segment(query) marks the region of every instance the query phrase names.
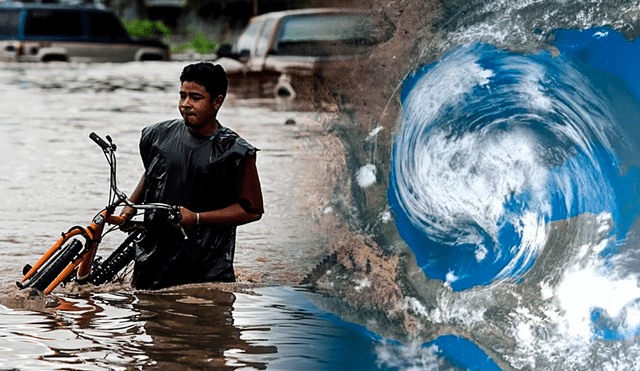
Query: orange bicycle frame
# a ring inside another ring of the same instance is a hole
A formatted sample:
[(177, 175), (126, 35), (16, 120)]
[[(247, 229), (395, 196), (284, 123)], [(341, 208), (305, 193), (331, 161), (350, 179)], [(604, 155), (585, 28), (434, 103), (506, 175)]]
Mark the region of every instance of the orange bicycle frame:
[(81, 279), (89, 275), (91, 271), (91, 266), (101, 238), (105, 223), (118, 225), (124, 221), (124, 217), (113, 216), (109, 210), (105, 209), (95, 217), (90, 225), (84, 228), (78, 227), (71, 228), (67, 233), (63, 233), (61, 238), (52, 246), (24, 276), (20, 283), (23, 283), (30, 278), (68, 241), (73, 237), (81, 234), (86, 240), (83, 250), (78, 255), (51, 283), (44, 291), (44, 294), (48, 294), (63, 281), (78, 267), (77, 276)]

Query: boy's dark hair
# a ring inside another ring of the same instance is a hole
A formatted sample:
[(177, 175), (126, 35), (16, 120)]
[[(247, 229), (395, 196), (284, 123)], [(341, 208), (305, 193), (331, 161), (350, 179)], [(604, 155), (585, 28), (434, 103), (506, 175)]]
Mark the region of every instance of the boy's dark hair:
[(226, 73), (221, 65), (205, 62), (201, 62), (185, 66), (179, 78), (182, 84), (184, 81), (195, 82), (203, 86), (208, 93), (209, 93), (212, 100), (221, 95), (226, 98), (228, 83)]

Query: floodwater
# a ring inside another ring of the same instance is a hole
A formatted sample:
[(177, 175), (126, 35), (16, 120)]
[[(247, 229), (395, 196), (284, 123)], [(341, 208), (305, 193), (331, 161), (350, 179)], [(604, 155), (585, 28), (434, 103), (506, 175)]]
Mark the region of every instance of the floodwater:
[[(78, 223), (85, 224), (106, 204), (109, 189), (108, 166), (100, 149), (87, 136), (93, 131), (104, 137), (109, 134), (117, 145), (118, 187), (126, 193), (132, 191), (143, 170), (137, 149), (141, 128), (159, 121), (179, 117), (177, 106), (179, 85), (178, 76), (185, 62), (150, 64), (102, 64), (69, 66), (64, 64), (30, 65), (6, 64), (0, 71), (1, 106), (0, 123), (3, 145), (0, 181), (2, 194), (2, 249), (19, 261), (5, 259), (0, 268), (8, 283), (13, 280), (9, 272), (22, 262), (38, 255), (61, 232)], [(297, 284), (313, 259), (322, 254), (322, 249), (309, 251), (299, 246), (322, 246), (322, 240), (311, 228), (303, 226), (308, 214), (322, 204), (307, 204), (300, 194), (312, 195), (307, 189), (322, 180), (309, 176), (315, 167), (321, 166), (321, 156), (313, 153), (319, 150), (323, 151), (321, 122), (299, 113), (275, 110), (267, 101), (245, 101), (230, 95), (218, 116), (222, 124), (234, 130), (259, 149), (258, 164), (265, 201), (265, 218), (260, 222), (238, 228), (237, 268), (256, 280)], [(299, 125), (284, 125), (287, 119), (294, 119)], [(306, 123), (311, 126), (312, 135), (304, 128)]]
[[(178, 76), (185, 62), (114, 64), (5, 64), (0, 67), (0, 198), (0, 250), (0, 369), (128, 370), (271, 369), (353, 369), (349, 364), (373, 365), (372, 352), (359, 352), (360, 347), (372, 347), (373, 337), (365, 330), (316, 307), (310, 299), (319, 297), (296, 285), (326, 253), (326, 238), (318, 231), (315, 216), (330, 212), (326, 159), (341, 155), (339, 146), (331, 140), (323, 124), (331, 117), (281, 110), (268, 100), (248, 100), (229, 95), (218, 117), (222, 124), (233, 129), (259, 149), (258, 166), (265, 203), (265, 215), (259, 222), (239, 227), (235, 262), (239, 281), (236, 285), (197, 285), (154, 292), (135, 292), (126, 281), (97, 289), (68, 285), (57, 289), (47, 297), (33, 296), (16, 288), (24, 264), (33, 263), (69, 227), (86, 224), (106, 204), (109, 188), (108, 166), (100, 149), (87, 137), (92, 132), (111, 137), (117, 145), (118, 187), (127, 193), (133, 189), (143, 170), (137, 147), (141, 128), (156, 122), (178, 117)], [(105, 237), (98, 255), (106, 255), (125, 235), (116, 230)], [(289, 118), (297, 124), (284, 125)]]

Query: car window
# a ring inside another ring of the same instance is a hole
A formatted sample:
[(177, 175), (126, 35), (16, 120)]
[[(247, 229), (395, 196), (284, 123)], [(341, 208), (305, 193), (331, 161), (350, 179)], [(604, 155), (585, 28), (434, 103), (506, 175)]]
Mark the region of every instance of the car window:
[(267, 51), (269, 44), (269, 38), (275, 25), (275, 19), (268, 19), (265, 23), (263, 28), (261, 32), (260, 39), (259, 37), (255, 55), (259, 58), (264, 56)]
[(262, 20), (255, 20), (250, 23), (245, 30), (238, 39), (232, 48), (232, 53), (237, 54), (244, 50), (251, 51), (257, 34), (263, 22)]
[(29, 12), (25, 26), (25, 35), (32, 36), (80, 36), (83, 34), (81, 13), (77, 11), (67, 10), (36, 9)]
[(122, 39), (127, 38), (127, 32), (118, 19), (112, 13), (100, 12), (89, 12), (89, 34), (95, 38), (118, 39)]
[(316, 15), (284, 18), (282, 25), (280, 39), (284, 41), (315, 40), (335, 41), (352, 39), (357, 38), (366, 38), (370, 34), (373, 25), (371, 20), (367, 17), (363, 15), (345, 15)]
[(20, 19), (20, 12), (16, 10), (0, 10), (0, 37), (5, 36), (12, 36), (17, 35), (19, 27)]
[(336, 54), (344, 55), (359, 53), (381, 41), (379, 27), (372, 18), (364, 14), (315, 14), (311, 15), (293, 16), (284, 18), (278, 31), (277, 42), (275, 46), (275, 53), (281, 55), (322, 56)]

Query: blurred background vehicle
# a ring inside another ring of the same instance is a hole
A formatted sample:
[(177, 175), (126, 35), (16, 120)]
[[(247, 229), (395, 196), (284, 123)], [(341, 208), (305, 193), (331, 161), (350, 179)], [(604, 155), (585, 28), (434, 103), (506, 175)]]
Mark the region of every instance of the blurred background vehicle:
[[(261, 15), (252, 19), (233, 45), (224, 44), (219, 47), (217, 54), (219, 58), (216, 62), (223, 65), (232, 81), (231, 85), (238, 85), (249, 91), (261, 96), (274, 96), (284, 98), (292, 98), (299, 95), (336, 94), (340, 93), (335, 81), (356, 69), (358, 61), (364, 59), (375, 45), (390, 39), (391, 33), (387, 26), (366, 12), (353, 9), (319, 8), (273, 12)], [(332, 85), (328, 80), (334, 80)]]
[(43, 61), (116, 62), (158, 60), (171, 60), (171, 53), (169, 47), (158, 39), (143, 39), (130, 36), (114, 12), (103, 7), (54, 4), (9, 2), (0, 4), (0, 61)]

